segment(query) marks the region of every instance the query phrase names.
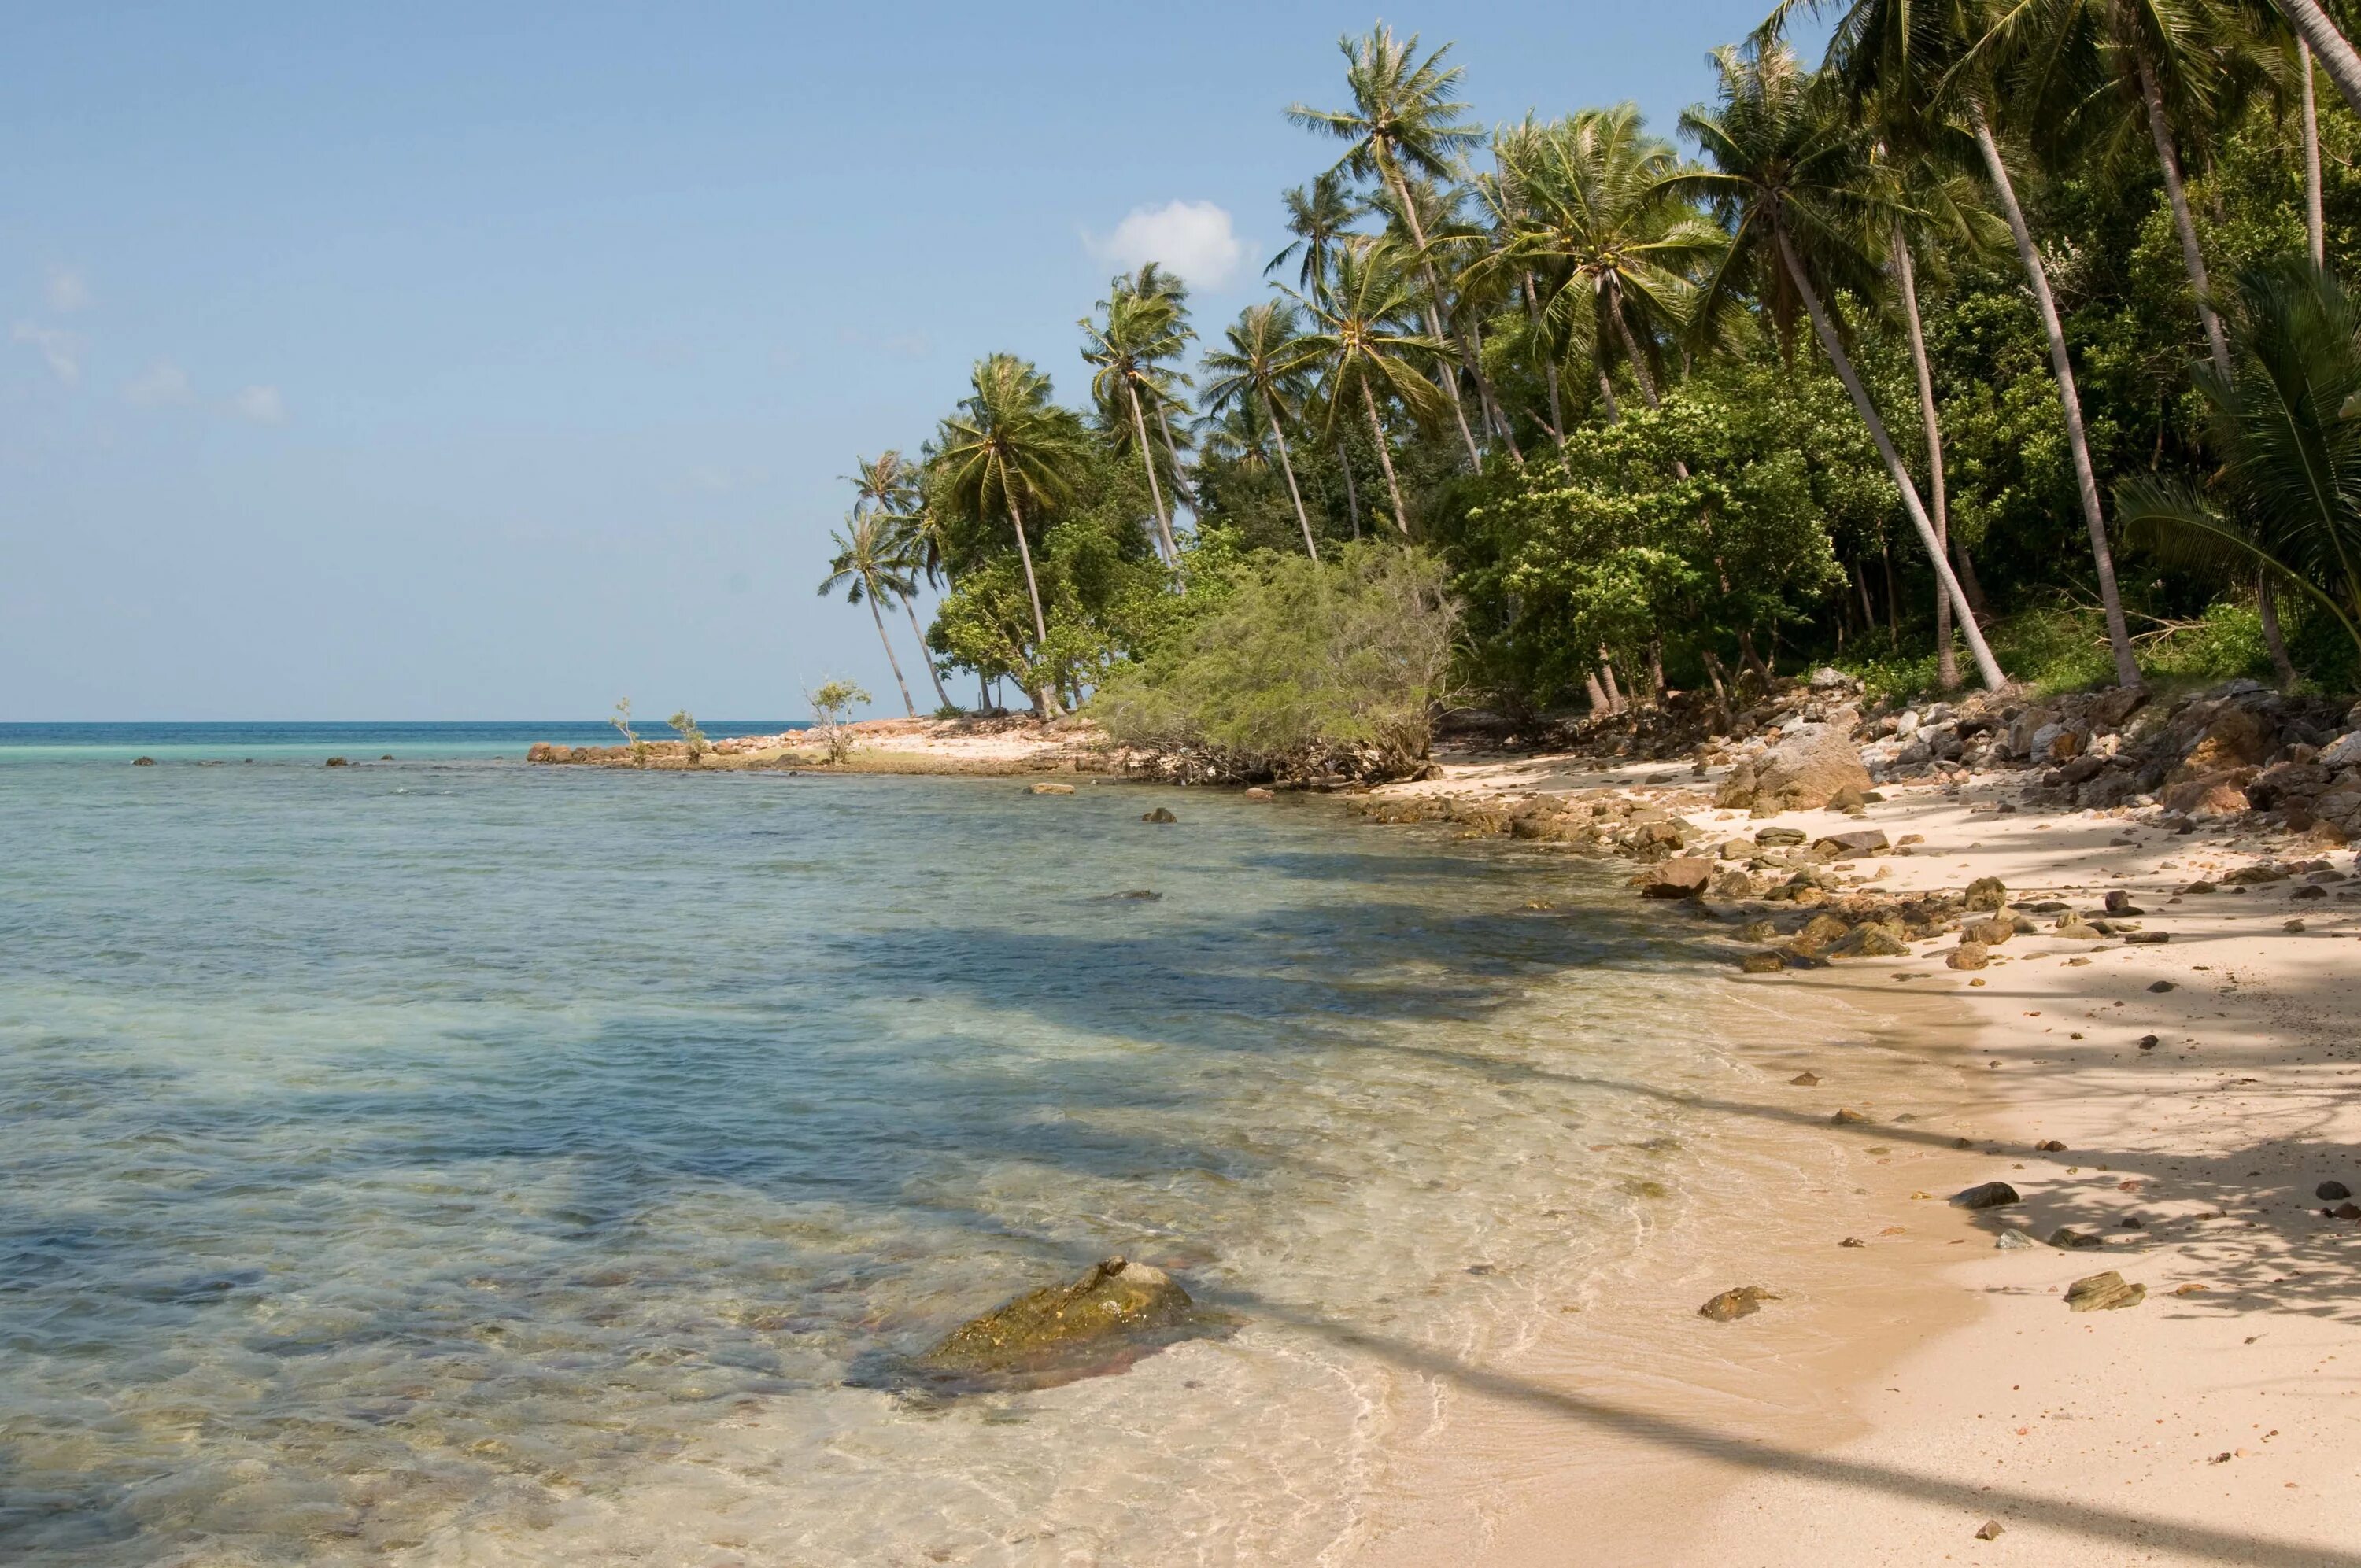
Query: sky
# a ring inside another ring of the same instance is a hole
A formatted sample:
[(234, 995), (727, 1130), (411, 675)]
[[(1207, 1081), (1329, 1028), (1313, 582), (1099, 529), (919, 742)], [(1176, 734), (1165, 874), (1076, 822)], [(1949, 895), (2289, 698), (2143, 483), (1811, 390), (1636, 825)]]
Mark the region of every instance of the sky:
[[(961, 394), (973, 359), (1004, 349), (1036, 359), (1071, 403), (1088, 390), (1075, 327), (1117, 269), (1156, 258), (1183, 273), (1206, 333), (1262, 295), (1261, 264), (1285, 241), (1279, 195), (1333, 162), (1336, 149), (1285, 121), (1290, 102), (1341, 103), (1340, 33), (1367, 29), (1374, 12), (1326, 5), (502, 5), (90, 4), (14, 7), (0, 71), (0, 720), (598, 718), (627, 695), (640, 713), (796, 718), (804, 688), (846, 675), (898, 707), (867, 610), (816, 596), (857, 455), (917, 446)], [(1529, 5), (1466, 1), (1384, 18), (1452, 49), (1481, 122), (1632, 99), (1662, 131), (1713, 85), (1705, 52), (1759, 21), (1764, 0)], [(899, 649), (916, 690), (926, 690), (906, 620)]]

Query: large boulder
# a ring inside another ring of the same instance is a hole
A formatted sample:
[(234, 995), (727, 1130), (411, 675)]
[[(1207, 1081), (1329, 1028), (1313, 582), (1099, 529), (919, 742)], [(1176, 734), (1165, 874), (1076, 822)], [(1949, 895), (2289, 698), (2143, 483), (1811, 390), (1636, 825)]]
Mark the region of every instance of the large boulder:
[(1802, 726), (1766, 752), (1755, 769), (1757, 785), (1752, 806), (1757, 815), (1771, 815), (1780, 811), (1819, 808), (1846, 787), (1866, 791), (1872, 783), (1850, 736), (1857, 718), (1850, 710), (1842, 710), (1822, 724)]
[(1643, 895), (1653, 898), (1677, 899), (1701, 895), (1709, 883), (1715, 869), (1713, 861), (1696, 857), (1680, 857), (1664, 861), (1643, 875), (1640, 884)]
[(2317, 764), (2333, 771), (2354, 766), (2361, 766), (2361, 729), (2339, 736), (2323, 747), (2314, 760)]
[(1717, 790), (1714, 799), (1715, 806), (1724, 809), (1746, 809), (1753, 806), (1759, 788), (1757, 774), (1752, 762), (1742, 759), (1734, 764)]
[(2273, 746), (2272, 728), (2246, 707), (2226, 700), (2213, 710), (2199, 739), (2169, 776), (2168, 783), (2180, 784), (2260, 764)]
[(932, 1376), (983, 1384), (1044, 1384), (1119, 1368), (1128, 1364), (1129, 1353), (1165, 1343), (1189, 1325), (1195, 1308), (1187, 1291), (1162, 1270), (1117, 1256), (1102, 1261), (1073, 1281), (1032, 1291), (961, 1325), (917, 1360), (919, 1370)]

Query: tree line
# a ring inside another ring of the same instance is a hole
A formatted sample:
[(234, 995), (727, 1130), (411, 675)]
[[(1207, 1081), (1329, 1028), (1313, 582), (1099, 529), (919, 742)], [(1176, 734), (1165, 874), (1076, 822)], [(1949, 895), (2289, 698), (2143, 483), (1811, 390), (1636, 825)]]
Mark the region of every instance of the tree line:
[[(1064, 407), (1039, 367), (991, 355), (917, 455), (862, 458), (824, 591), (866, 602), (914, 713), (883, 611), (902, 609), (943, 709), (946, 671), (1015, 684), (1044, 716), (1081, 704), (1115, 668), (1148, 658), (1290, 555), (1316, 570), (1364, 537), (1433, 556), (1455, 605), (1460, 686), (1518, 711), (1769, 680), (1783, 659), (1852, 659), (1897, 686), (2143, 679), (2205, 663), (2349, 685), (2361, 650), (2361, 314), (2339, 278), (2361, 236), (2361, 71), (2336, 14), (2298, 0), (1859, 0), (1828, 6), (1833, 33), (1817, 66), (1786, 41), (1792, 0), (1744, 41), (1712, 51), (1715, 96), (1679, 117), (1680, 152), (1627, 104), (1480, 126), (1448, 54), (1383, 27), (1345, 39), (1340, 105), (1286, 111), (1338, 156), (1284, 198), (1290, 242), (1265, 269), (1272, 291), (1201, 345), (1183, 282), (1154, 264), (1118, 277), (1080, 327), (1089, 403)], [(922, 581), (943, 591), (930, 625), (914, 611)]]

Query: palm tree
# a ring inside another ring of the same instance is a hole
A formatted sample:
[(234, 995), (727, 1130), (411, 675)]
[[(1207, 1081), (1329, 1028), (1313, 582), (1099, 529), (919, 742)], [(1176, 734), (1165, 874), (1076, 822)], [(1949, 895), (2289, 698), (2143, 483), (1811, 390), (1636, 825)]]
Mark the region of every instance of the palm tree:
[(1406, 540), (1410, 534), (1406, 510), (1379, 410), (1380, 395), (1397, 401), (1422, 422), (1441, 412), (1441, 400), (1434, 383), (1423, 374), (1424, 366), (1445, 350), (1441, 339), (1403, 329), (1400, 323), (1415, 317), (1418, 302), (1391, 245), (1379, 243), (1340, 253), (1333, 286), (1313, 297), (1296, 296), (1318, 328), (1302, 338), (1307, 363), (1318, 362), (1324, 380), (1325, 429), (1333, 433), (1341, 409), (1357, 393), (1388, 483), (1398, 529)]
[(855, 488), (855, 512), (882, 520), (886, 557), (913, 587), (898, 594), (942, 709), (955, 707), (943, 686), (915, 611), (915, 585), (922, 573), (929, 582), (937, 578), (942, 559), (939, 533), (924, 505), (922, 470), (890, 447), (873, 460), (857, 456), (855, 476), (845, 477)]
[(1637, 108), (1627, 103), (1610, 109), (1585, 111), (1536, 137), (1521, 182), (1525, 215), (1500, 254), (1507, 265), (1541, 269), (1557, 281), (1543, 308), (1545, 317), (1572, 341), (1589, 343), (1595, 369), (1605, 375), (1620, 352), (1650, 409), (1662, 401), (1653, 365), (1658, 338), (1686, 326), (1697, 298), (1692, 277), (1719, 258), (1730, 242), (1725, 231), (1701, 215), (1667, 181), (1677, 168), (1670, 145), (1644, 133)]
[[(1994, 80), (1995, 50), (1974, 47), (1995, 31), (1978, 8), (1990, 0), (1932, 0), (1932, 5), (1914, 5), (1912, 0), (1851, 0), (1842, 7), (1828, 46), (1828, 66), (1855, 106), (1877, 118), (1891, 141), (1924, 148), (1958, 164), (1968, 160), (1958, 136), (1963, 129), (2011, 233), (2046, 338), (2118, 682), (2127, 688), (2141, 684), (2124, 611), (2074, 369), (2046, 263), (2029, 228), (2009, 165), (1992, 125), (1992, 104), (2005, 98)], [(1786, 0), (1764, 26), (1768, 37), (1799, 6), (1826, 9), (1819, 0)]]
[(1191, 377), (1178, 370), (1163, 368), (1164, 362), (1179, 360), (1196, 335), (1191, 325), (1186, 281), (1152, 260), (1143, 263), (1137, 273), (1115, 285), (1143, 299), (1161, 303), (1170, 313), (1165, 332), (1153, 346), (1152, 363), (1157, 367), (1155, 409), (1178, 499), (1194, 508), (1194, 500), (1181, 462), (1181, 446), (1173, 433), (1168, 410), (1181, 403), (1173, 389), (1191, 386)]
[(1249, 414), (1258, 408), (1267, 422), (1312, 561), (1319, 561), (1316, 544), (1292, 466), (1280, 417), (1290, 399), (1300, 395), (1303, 353), (1295, 309), (1279, 301), (1249, 306), (1225, 332), (1228, 349), (1208, 353), (1202, 363), (1213, 378), (1204, 389), (1207, 408), (1220, 413), (1235, 409)]
[[(1351, 143), (1334, 169), (1379, 182), (1416, 247), (1426, 288), (1425, 313), (1433, 338), (1439, 343), (1448, 342), (1441, 283), (1426, 250), (1429, 238), (1406, 179), (1411, 173), (1443, 181), (1454, 177), (1455, 156), (1482, 139), (1463, 119), (1458, 99), (1461, 70), (1441, 64), (1451, 46), (1446, 45), (1419, 60), (1417, 34), (1403, 42), (1381, 23), (1366, 38), (1341, 37), (1337, 44), (1347, 61), (1346, 82), (1354, 107), (1329, 112), (1297, 104), (1287, 111), (1291, 122)], [(1480, 467), (1481, 459), (1453, 378), (1447, 372), (1441, 380), (1472, 465)]]
[(1685, 112), (1681, 126), (1701, 146), (1714, 168), (1676, 172), (1662, 181), (1668, 191), (1709, 200), (1722, 216), (1731, 242), (1706, 285), (1705, 310), (1751, 280), (1784, 334), (1799, 304), (1874, 442), (1938, 579), (1950, 595), (1985, 686), (1998, 690), (2005, 680), (1971, 612), (1913, 482), (1821, 297), (1821, 285), (1829, 282), (1873, 298), (1879, 269), (1866, 247), (1887, 228), (1897, 209), (1871, 170), (1864, 138), (1782, 42), (1763, 38), (1744, 50), (1724, 47), (1712, 56), (1721, 79), (1719, 106)]
[(2303, 259), (2286, 258), (2245, 269), (2236, 280), (2229, 328), (2236, 351), (2232, 377), (2201, 367), (2196, 379), (2210, 406), (2210, 441), (2221, 466), (2202, 490), (2140, 477), (2117, 488), (2118, 513), (2128, 532), (2188, 562), (2237, 565), (2305, 595), (2334, 617), (2361, 652), (2361, 303), (2327, 272)]
[(1308, 291), (1329, 277), (1334, 251), (1356, 236), (1350, 226), (1361, 210), (1350, 195), (1338, 171), (1333, 169), (1317, 176), (1309, 189), (1300, 186), (1288, 191), (1282, 199), (1288, 214), (1286, 226), (1293, 240), (1272, 258), (1263, 269), (1267, 278), (1292, 260), (1298, 262), (1296, 287)]
[(831, 543), (839, 548), (830, 564), (829, 575), (819, 584), (818, 592), (824, 598), (843, 588), (849, 603), (867, 603), (909, 716), (916, 718), (916, 708), (877, 609), (880, 599), (889, 595), (906, 597), (916, 591), (889, 551), (886, 532), (878, 517), (857, 509), (846, 515), (847, 533), (831, 532)]
[[(1039, 650), (1048, 641), (1046, 620), (1026, 531), (1026, 508), (1041, 514), (1071, 497), (1085, 454), (1085, 441), (1079, 419), (1052, 401), (1049, 379), (1028, 362), (1008, 354), (995, 354), (977, 363), (972, 371), (972, 394), (941, 423), (933, 455), (947, 499), (982, 519), (1004, 510), (1014, 531), (1024, 572)], [(1035, 691), (1037, 704), (1045, 717), (1058, 710), (1053, 688), (1045, 677)]]
[(2275, 0), (2276, 5), (2332, 80), (2354, 114), (2361, 115), (2361, 57), (2316, 0)]
[(1145, 422), (1141, 389), (1146, 386), (1151, 398), (1161, 398), (1164, 391), (1154, 366), (1167, 351), (1173, 326), (1172, 309), (1164, 302), (1130, 291), (1118, 281), (1109, 299), (1099, 302), (1106, 316), (1104, 323), (1085, 318), (1077, 323), (1085, 334), (1084, 360), (1097, 368), (1093, 384), (1093, 395), (1108, 409), (1127, 408), (1154, 505), (1160, 553), (1168, 563), (1178, 562), (1177, 546)]

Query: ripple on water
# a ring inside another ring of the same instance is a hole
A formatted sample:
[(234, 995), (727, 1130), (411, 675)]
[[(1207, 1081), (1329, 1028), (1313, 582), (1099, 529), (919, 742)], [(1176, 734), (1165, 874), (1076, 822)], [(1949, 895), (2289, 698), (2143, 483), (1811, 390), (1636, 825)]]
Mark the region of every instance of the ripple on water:
[[(1208, 1560), (1310, 1561), (1353, 1527), (1356, 1497), (1403, 1420), (1405, 1374), (1374, 1340), (1465, 1349), (1515, 1335), (1543, 1302), (1620, 1254), (1677, 1167), (1680, 1107), (1602, 1089), (1601, 1077), (1678, 1086), (1710, 1071), (1709, 1042), (1669, 1014), (1662, 970), (1690, 960), (1581, 865), (1353, 828), (1329, 814), (1185, 796), (1180, 831), (1139, 827), (1139, 792), (1105, 787), (1047, 806), (992, 782), (558, 775), (511, 768), (381, 768), (369, 792), (315, 768), (139, 771), (59, 765), (0, 767), (0, 935), (12, 957), (0, 997), (0, 1557), (24, 1563), (705, 1561), (717, 1547), (794, 1561), (1127, 1561), (1148, 1543), (1202, 1541)], [(1115, 1251), (1173, 1269), (1237, 1331), (1170, 1346), (1117, 1377), (941, 1404), (847, 1384), (862, 1357), (921, 1347), (965, 1315)]]

